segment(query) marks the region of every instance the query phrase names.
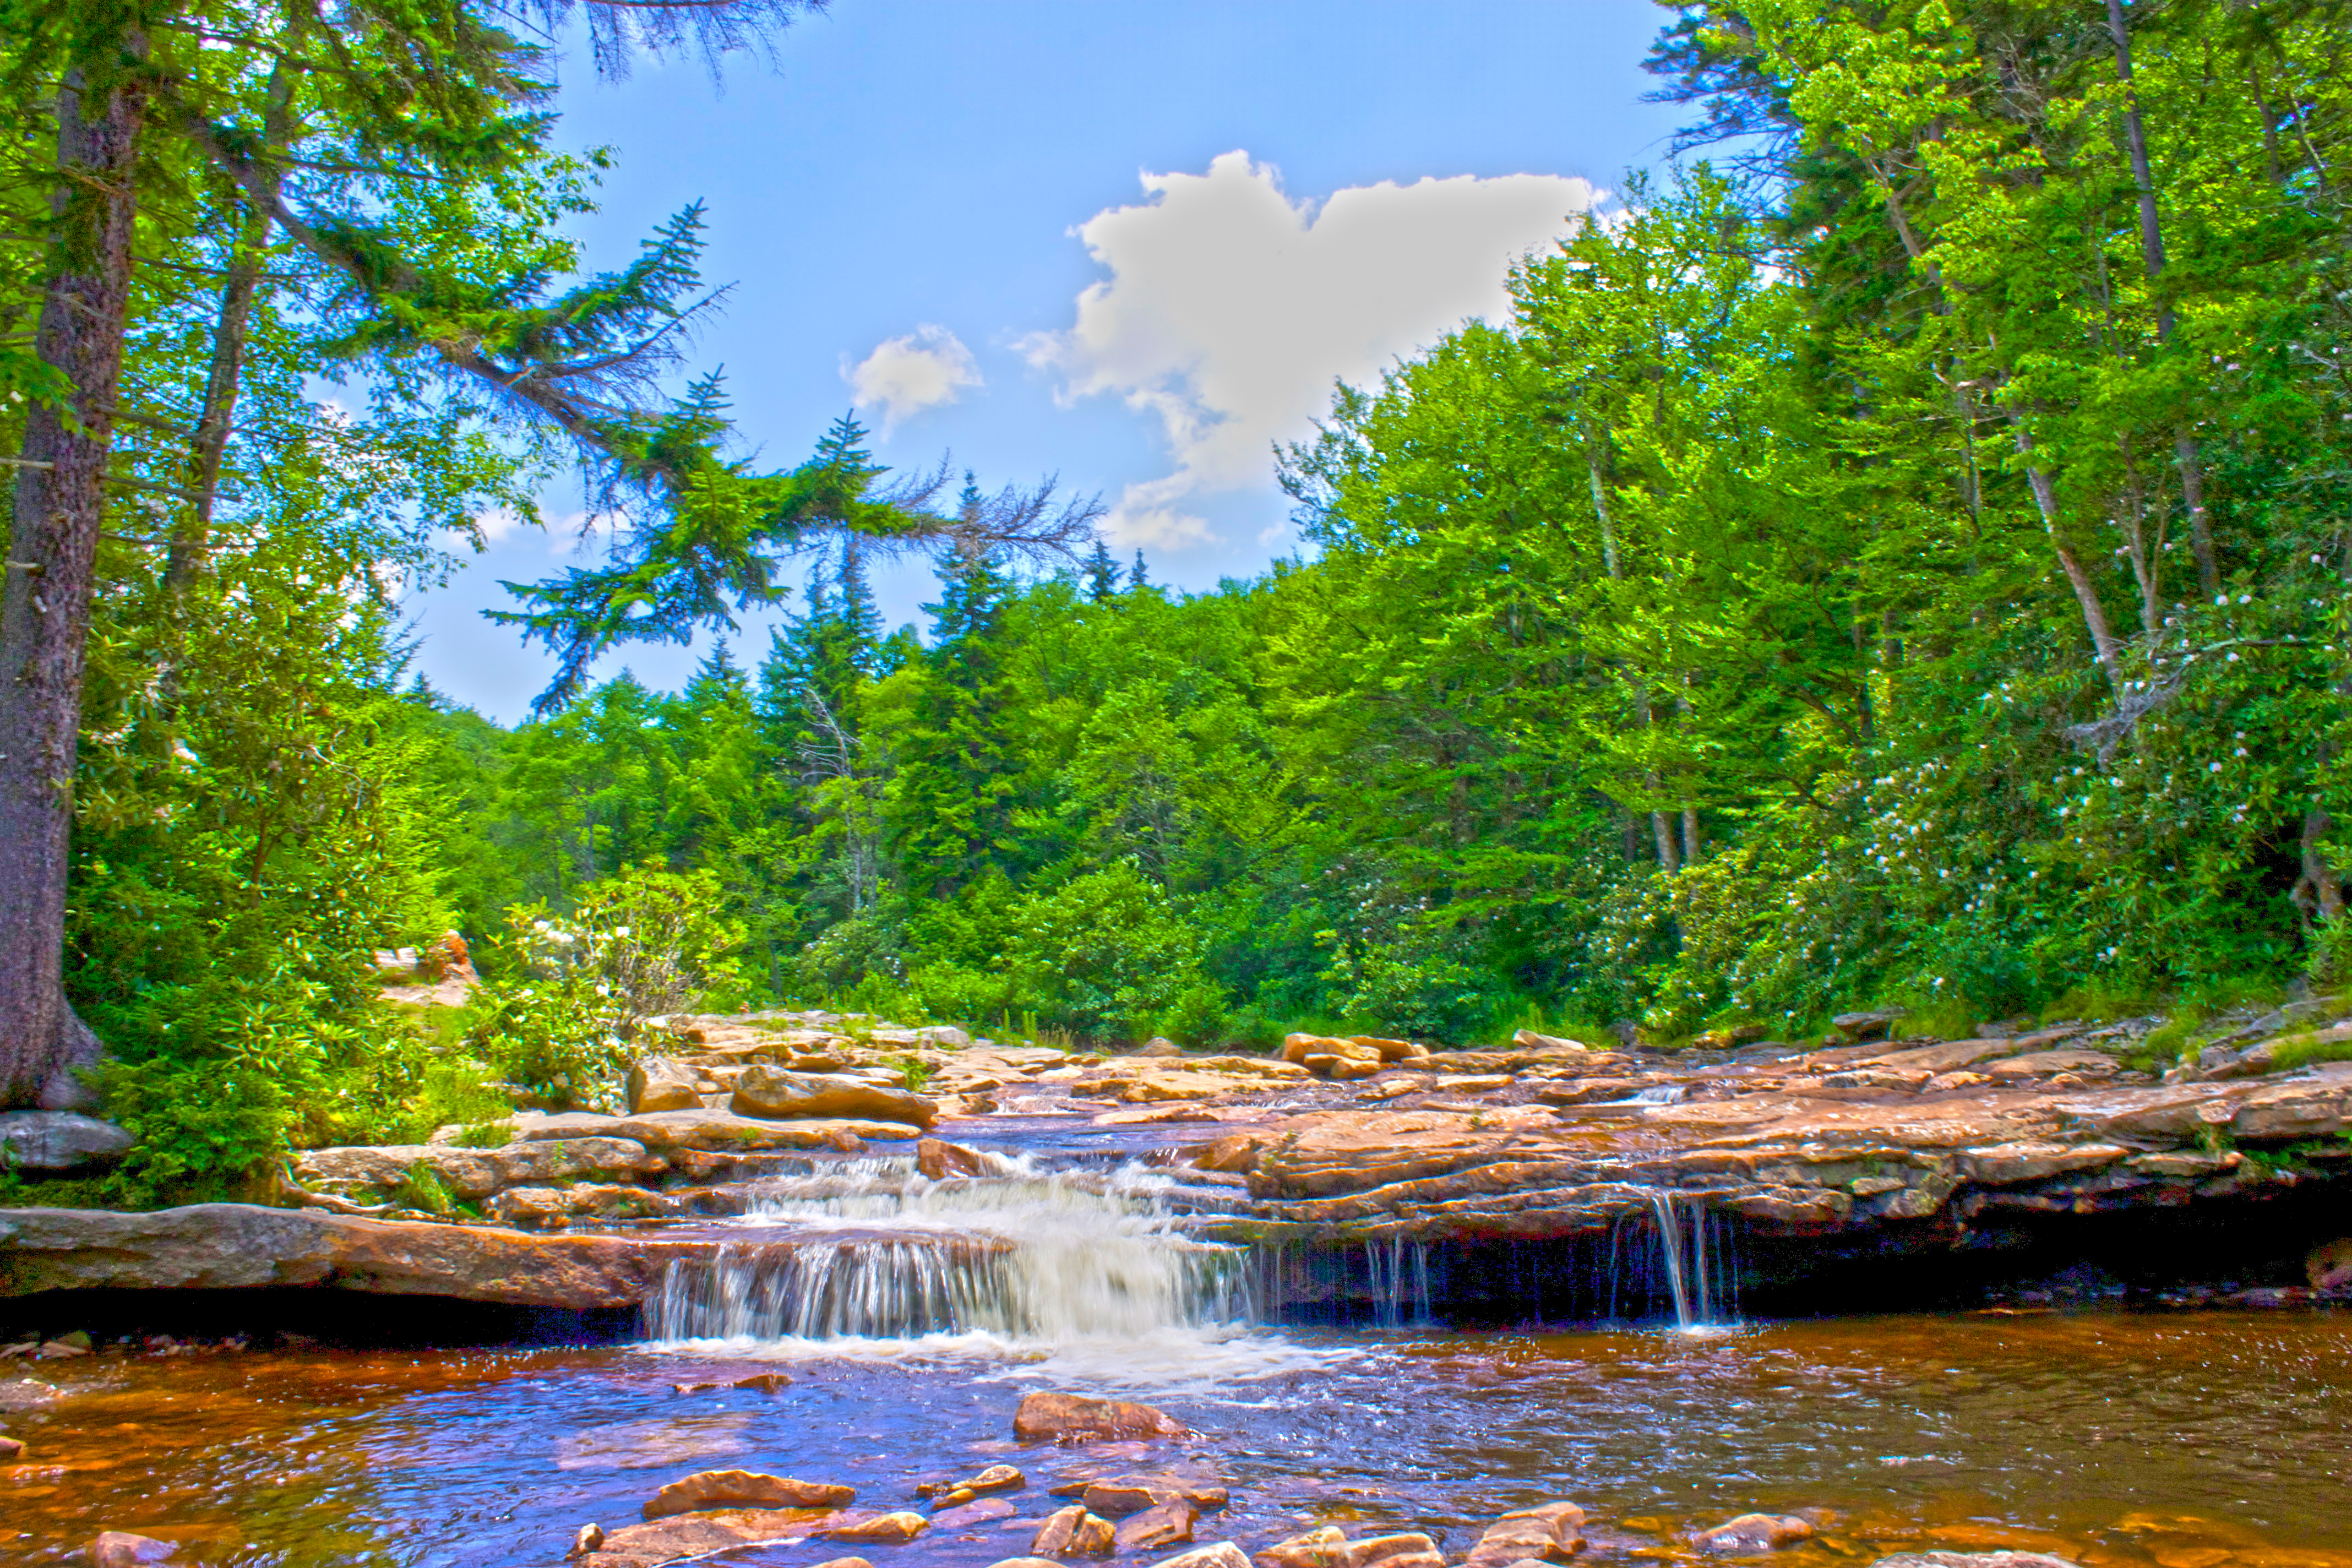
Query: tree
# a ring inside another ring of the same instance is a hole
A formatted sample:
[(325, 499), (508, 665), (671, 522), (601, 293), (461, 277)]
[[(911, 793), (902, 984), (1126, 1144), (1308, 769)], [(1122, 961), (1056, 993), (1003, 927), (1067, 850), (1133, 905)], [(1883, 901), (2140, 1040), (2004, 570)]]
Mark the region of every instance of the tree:
[(1112, 559), (1106, 541), (1097, 539), (1082, 569), (1089, 601), (1099, 604), (1110, 601), (1118, 593), (1120, 577), (1119, 569)]

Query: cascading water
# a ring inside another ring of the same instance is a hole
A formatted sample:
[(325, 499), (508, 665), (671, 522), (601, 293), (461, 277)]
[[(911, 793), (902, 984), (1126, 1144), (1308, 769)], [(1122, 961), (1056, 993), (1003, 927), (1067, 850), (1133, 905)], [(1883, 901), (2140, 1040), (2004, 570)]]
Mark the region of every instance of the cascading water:
[[(1723, 1327), (1737, 1320), (1736, 1293), (1737, 1268), (1724, 1247), (1709, 1245), (1716, 1225), (1712, 1211), (1697, 1204), (1687, 1204), (1669, 1191), (1653, 1191), (1650, 1199), (1664, 1274), (1679, 1329), (1685, 1333)], [(1719, 1308), (1729, 1310), (1719, 1317)]]
[(994, 1158), (982, 1175), (930, 1180), (906, 1159), (847, 1160), (763, 1184), (740, 1225), (708, 1263), (673, 1263), (646, 1309), (649, 1339), (662, 1346), (828, 1353), (948, 1352), (1089, 1359), (1137, 1372), (1145, 1362), (1219, 1362), (1214, 1346), (1237, 1350), (1250, 1310), (1245, 1250), (1188, 1237), (1170, 1174), (1139, 1165), (1051, 1170), (1028, 1158)]

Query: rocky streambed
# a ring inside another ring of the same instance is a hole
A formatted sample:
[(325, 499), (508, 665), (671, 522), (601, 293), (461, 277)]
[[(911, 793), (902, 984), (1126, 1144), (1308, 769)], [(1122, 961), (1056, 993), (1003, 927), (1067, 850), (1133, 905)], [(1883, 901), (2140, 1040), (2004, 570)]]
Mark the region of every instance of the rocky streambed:
[[(633, 1115), (529, 1114), (402, 1148), (313, 1151), (291, 1173), (283, 1206), (214, 1204), (150, 1215), (0, 1209), (0, 1391), (2, 1555), (85, 1561), (101, 1527), (145, 1537), (186, 1563), (585, 1562), (601, 1568), (689, 1559), (982, 1568), (1022, 1556), (1212, 1568), (1437, 1568), (1559, 1559), (1762, 1559), (1822, 1568), (1919, 1550), (2025, 1550), (2097, 1568), (2352, 1568), (2352, 1535), (2323, 1497), (2345, 1471), (2352, 1343), (2334, 1310), (2352, 1272), (2344, 1200), (2352, 1068), (2278, 1067), (2250, 1048), (2161, 1079), (2136, 1070), (2132, 1029), (2057, 1028), (1957, 1041), (1871, 1038), (1662, 1056), (1528, 1036), (1495, 1051), (1426, 1051), (1402, 1041), (1293, 1039), (1279, 1057), (1076, 1056), (929, 1037), (838, 1036), (814, 1019), (711, 1019), (636, 1076)], [(1034, 1391), (1148, 1402), (1166, 1423), (1136, 1432), (1046, 1432), (1016, 1415)], [(1542, 1508), (1575, 1528), (1520, 1539)]]

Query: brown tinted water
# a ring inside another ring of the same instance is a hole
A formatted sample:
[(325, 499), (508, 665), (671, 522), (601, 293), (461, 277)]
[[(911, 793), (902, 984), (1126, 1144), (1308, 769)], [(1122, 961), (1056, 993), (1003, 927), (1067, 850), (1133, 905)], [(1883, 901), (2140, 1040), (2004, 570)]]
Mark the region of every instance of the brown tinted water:
[[(1449, 1331), (1253, 1333), (1174, 1344), (1156, 1366), (1024, 1362), (971, 1343), (905, 1344), (859, 1359), (810, 1344), (779, 1361), (646, 1349), (102, 1355), (27, 1368), (66, 1396), (0, 1421), (31, 1446), (25, 1463), (0, 1468), (0, 1563), (65, 1562), (103, 1527), (184, 1541), (180, 1560), (205, 1564), (557, 1564), (580, 1523), (626, 1524), (656, 1487), (696, 1468), (741, 1467), (856, 1484), (861, 1505), (912, 1506), (914, 1483), (1009, 1458), (1030, 1475), (1016, 1520), (859, 1551), (882, 1568), (973, 1568), (1025, 1552), (1048, 1486), (1100, 1451), (1014, 1448), (1009, 1419), (1022, 1392), (1039, 1386), (1124, 1393), (1164, 1405), (1202, 1436), (1131, 1454), (1139, 1464), (1184, 1453), (1215, 1468), (1233, 1486), (1233, 1508), (1202, 1521), (1200, 1536), (1255, 1549), (1314, 1523), (1428, 1530), (1457, 1555), (1496, 1512), (1555, 1496), (1587, 1507), (1594, 1561), (1625, 1563), (1688, 1555), (1687, 1534), (1744, 1510), (1814, 1511), (1821, 1535), (1773, 1558), (1789, 1568), (1843, 1568), (1910, 1547), (2042, 1549), (2107, 1568), (2352, 1568), (2352, 1315), (2106, 1312), (2038, 1316), (1914, 1316), (1806, 1321), (1699, 1338), (1654, 1331), (1466, 1335)], [(793, 1568), (839, 1555), (820, 1542), (744, 1552), (727, 1561)], [(782, 1366), (795, 1381), (779, 1391), (675, 1389)]]

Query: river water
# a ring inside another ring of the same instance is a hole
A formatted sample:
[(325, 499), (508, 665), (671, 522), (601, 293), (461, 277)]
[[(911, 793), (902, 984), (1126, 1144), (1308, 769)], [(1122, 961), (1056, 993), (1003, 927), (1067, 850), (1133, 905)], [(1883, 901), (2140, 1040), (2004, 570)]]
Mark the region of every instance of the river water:
[[(1771, 1558), (1788, 1568), (1857, 1568), (1898, 1549), (2043, 1549), (2098, 1568), (2352, 1568), (2352, 1319), (2331, 1313), (2099, 1311), (1841, 1318), (1683, 1331), (1668, 1324), (1555, 1325), (1474, 1331), (1415, 1321), (1410, 1268), (1398, 1268), (1396, 1327), (1308, 1328), (1276, 1321), (1264, 1260), (1192, 1240), (1168, 1175), (1137, 1167), (1053, 1170), (1024, 1158), (977, 1182), (927, 1183), (898, 1163), (845, 1163), (764, 1190), (724, 1267), (671, 1279), (637, 1344), (523, 1350), (257, 1350), (96, 1356), (29, 1367), (65, 1396), (0, 1420), (32, 1447), (26, 1463), (0, 1469), (0, 1563), (66, 1563), (101, 1527), (182, 1541), (178, 1561), (202, 1564), (556, 1564), (581, 1523), (628, 1524), (655, 1488), (697, 1468), (745, 1468), (856, 1486), (860, 1506), (914, 1507), (914, 1485), (1009, 1460), (1030, 1476), (1012, 1518), (861, 1552), (882, 1568), (977, 1568), (1024, 1552), (1059, 1479), (1190, 1460), (1225, 1479), (1234, 1502), (1198, 1533), (1255, 1549), (1316, 1524), (1429, 1531), (1457, 1556), (1496, 1513), (1559, 1496), (1585, 1505), (1592, 1562), (1627, 1564), (1695, 1558), (1690, 1534), (1742, 1511), (1807, 1512), (1820, 1534)], [(1034, 1387), (1145, 1398), (1184, 1419), (1198, 1437), (1147, 1446), (1022, 1448), (1011, 1440), (1013, 1408)], [(793, 1568), (841, 1554), (816, 1542), (740, 1552), (726, 1561)], [(791, 1382), (730, 1386), (773, 1372)]]

